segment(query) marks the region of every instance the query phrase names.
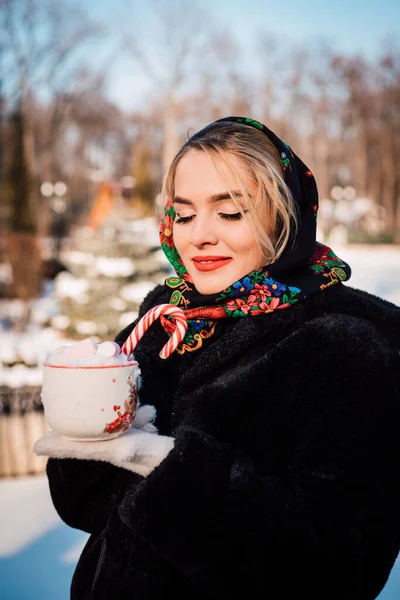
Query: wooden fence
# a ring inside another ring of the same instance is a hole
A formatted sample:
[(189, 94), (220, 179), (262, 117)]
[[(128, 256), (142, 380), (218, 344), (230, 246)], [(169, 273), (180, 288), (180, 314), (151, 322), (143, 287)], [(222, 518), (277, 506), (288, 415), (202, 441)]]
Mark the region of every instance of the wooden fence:
[(41, 387), (24, 387), (16, 389), (0, 386), (0, 477), (19, 476), (44, 472), (47, 461), (47, 457), (37, 457), (32, 450), (35, 441), (49, 430), (45, 418), (40, 399)]

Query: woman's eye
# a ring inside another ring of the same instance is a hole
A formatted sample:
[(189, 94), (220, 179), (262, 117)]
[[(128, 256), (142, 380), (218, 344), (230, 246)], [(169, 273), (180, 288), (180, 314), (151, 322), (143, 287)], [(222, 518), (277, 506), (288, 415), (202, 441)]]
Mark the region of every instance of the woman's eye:
[[(219, 213), (219, 216), (224, 219), (229, 220), (240, 220), (242, 217), (242, 213), (240, 212), (232, 214)], [(245, 210), (244, 212), (246, 212)]]
[(192, 215), (185, 217), (180, 217), (178, 214), (176, 220), (175, 218), (175, 223), (178, 224), (182, 224), (190, 222), (193, 219), (194, 215)]
[[(219, 217), (220, 217), (225, 220), (240, 220), (243, 216), (241, 212), (240, 212), (232, 214), (230, 213), (218, 213)], [(190, 222), (195, 216), (195, 214), (188, 216), (182, 217), (184, 216), (179, 216), (179, 214), (177, 214), (174, 223), (177, 224), (184, 224)], [(249, 211), (245, 210), (242, 212), (245, 213)]]

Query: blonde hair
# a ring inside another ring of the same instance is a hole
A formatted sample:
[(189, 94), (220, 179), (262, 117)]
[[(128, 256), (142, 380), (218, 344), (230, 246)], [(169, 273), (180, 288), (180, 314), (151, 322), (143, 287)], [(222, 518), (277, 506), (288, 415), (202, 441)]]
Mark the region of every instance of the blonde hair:
[[(227, 190), (240, 213), (247, 209), (249, 222), (263, 257), (263, 264), (269, 264), (278, 260), (288, 244), (289, 240), (294, 240), (298, 227), (298, 217), (295, 203), (288, 187), (285, 183), (279, 153), (266, 134), (250, 126), (231, 122), (220, 122), (210, 125), (192, 136), (183, 146), (173, 160), (166, 175), (162, 188), (162, 198), (164, 204), (175, 195), (174, 188), (175, 172), (179, 162), (190, 150), (203, 151), (210, 157), (222, 178), (227, 184)], [(215, 158), (221, 159), (234, 180), (242, 198), (242, 205), (228, 184), (227, 179), (215, 163)], [(236, 161), (240, 164), (246, 177), (257, 186), (257, 194), (255, 198), (249, 196), (244, 179), (238, 171)]]

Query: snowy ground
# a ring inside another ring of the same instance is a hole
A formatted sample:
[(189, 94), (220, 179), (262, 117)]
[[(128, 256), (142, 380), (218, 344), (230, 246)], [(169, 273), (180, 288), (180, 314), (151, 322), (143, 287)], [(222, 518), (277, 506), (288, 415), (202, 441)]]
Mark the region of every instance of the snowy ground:
[(76, 562), (87, 538), (87, 534), (70, 528), (61, 522), (53, 507), (49, 493), (46, 475), (0, 480), (0, 497), (1, 525), (0, 548), (0, 596), (2, 600), (68, 600), (70, 582)]
[[(45, 475), (0, 480), (0, 600), (68, 600), (70, 583), (75, 564), (87, 538), (86, 534), (70, 528), (61, 522), (52, 505)], [(340, 257), (350, 263), (353, 273), (349, 285), (363, 289), (400, 305), (400, 247), (344, 247), (339, 249), (336, 245), (335, 250)], [(381, 596), (378, 600), (398, 600), (400, 593), (400, 557)], [(5, 335), (0, 331), (0, 338), (2, 342), (6, 341)], [(12, 341), (7, 336), (7, 349)], [(2, 343), (4, 351), (6, 344)]]
[(352, 270), (352, 274), (348, 284), (353, 287), (356, 287), (377, 295), (394, 303), (400, 306), (400, 246), (382, 246), (351, 245), (343, 247), (334, 246), (334, 250), (338, 256), (350, 264)]

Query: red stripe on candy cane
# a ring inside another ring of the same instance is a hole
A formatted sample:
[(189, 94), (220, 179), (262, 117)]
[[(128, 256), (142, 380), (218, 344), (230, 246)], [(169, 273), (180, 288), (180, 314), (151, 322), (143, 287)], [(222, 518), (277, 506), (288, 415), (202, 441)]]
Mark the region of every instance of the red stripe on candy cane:
[(174, 305), (168, 304), (161, 304), (149, 310), (142, 318), (133, 330), (125, 342), (122, 347), (122, 351), (129, 357), (132, 352), (141, 338), (150, 326), (161, 316), (171, 316), (176, 329), (167, 343), (162, 349), (159, 356), (163, 359), (168, 358), (176, 348), (183, 340), (188, 326), (186, 317), (184, 311)]

